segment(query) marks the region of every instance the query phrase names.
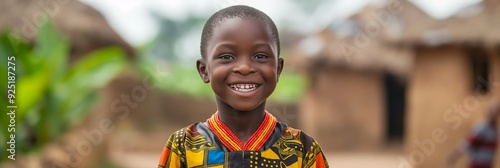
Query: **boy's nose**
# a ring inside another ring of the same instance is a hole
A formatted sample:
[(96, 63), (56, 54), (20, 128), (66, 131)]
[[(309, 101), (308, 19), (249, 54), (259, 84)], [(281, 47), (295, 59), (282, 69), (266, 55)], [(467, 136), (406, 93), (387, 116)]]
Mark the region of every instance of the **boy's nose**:
[(235, 65), (234, 69), (233, 67), (233, 72), (242, 74), (243, 75), (247, 75), (254, 72), (255, 70), (252, 65), (250, 61), (244, 60), (240, 60), (242, 61), (238, 61), (237, 65)]

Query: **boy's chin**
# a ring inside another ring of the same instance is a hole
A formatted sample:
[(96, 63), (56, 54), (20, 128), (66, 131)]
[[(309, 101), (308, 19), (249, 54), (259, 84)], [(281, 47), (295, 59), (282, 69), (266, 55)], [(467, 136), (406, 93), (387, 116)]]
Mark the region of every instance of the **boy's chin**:
[(248, 112), (256, 109), (258, 107), (256, 106), (235, 106), (237, 107), (233, 106), (234, 109), (241, 112)]
[(238, 111), (243, 112), (248, 112), (254, 110), (260, 106), (262, 104), (236, 104), (231, 106), (233, 107), (233, 108)]

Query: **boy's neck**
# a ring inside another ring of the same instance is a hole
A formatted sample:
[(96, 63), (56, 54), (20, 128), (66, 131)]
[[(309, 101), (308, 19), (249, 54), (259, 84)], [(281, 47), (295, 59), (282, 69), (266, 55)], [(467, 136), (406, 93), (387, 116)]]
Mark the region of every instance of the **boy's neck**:
[(233, 108), (227, 104), (223, 102), (217, 102), (219, 116), (221, 121), (230, 128), (233, 133), (237, 136), (242, 143), (244, 143), (250, 138), (260, 125), (265, 115), (265, 102), (264, 102), (253, 110), (249, 111), (239, 111)]

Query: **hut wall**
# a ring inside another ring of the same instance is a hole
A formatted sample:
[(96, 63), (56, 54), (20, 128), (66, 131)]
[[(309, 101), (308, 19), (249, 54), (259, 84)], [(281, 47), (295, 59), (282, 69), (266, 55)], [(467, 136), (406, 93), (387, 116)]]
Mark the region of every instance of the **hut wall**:
[(300, 105), (300, 123), (304, 131), (317, 139), (324, 149), (347, 150), (367, 149), (380, 146), (384, 138), (384, 107), (383, 79), (381, 73), (362, 71), (344, 68), (337, 68), (330, 66), (314, 73), (311, 84)]
[[(446, 167), (446, 160), (452, 150), (456, 148), (459, 144), (468, 134), (476, 122), (484, 118), (488, 102), (491, 100), (491, 95), (477, 95), (474, 90), (473, 81), (473, 75), (470, 62), (470, 58), (460, 47), (452, 46), (444, 46), (446, 47), (428, 48), (421, 48), (417, 49), (414, 68), (412, 73), (409, 78), (407, 106), (407, 131), (405, 143), (405, 154), (404, 158), (400, 158), (401, 164), (410, 165), (417, 168), (438, 167)], [(494, 69), (496, 79), (500, 78), (498, 73), (499, 71), (500, 59), (496, 58), (495, 65), (490, 65)], [(467, 162), (466, 157), (462, 157), (459, 164), (464, 167)]]

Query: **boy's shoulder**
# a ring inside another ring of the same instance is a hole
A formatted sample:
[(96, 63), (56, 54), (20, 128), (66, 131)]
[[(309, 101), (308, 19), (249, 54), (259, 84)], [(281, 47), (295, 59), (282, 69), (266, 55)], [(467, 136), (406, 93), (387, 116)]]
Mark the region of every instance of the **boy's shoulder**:
[(303, 131), (299, 129), (288, 126), (286, 124), (279, 122), (277, 123), (281, 124), (285, 126), (285, 128), (282, 134), (282, 138), (285, 140), (296, 140), (301, 142), (306, 148), (313, 147), (318, 145), (315, 139)]
[(284, 125), (284, 128), (282, 136), (287, 139), (305, 140), (308, 139), (312, 140), (312, 137), (306, 134), (306, 133), (299, 129), (295, 128), (289, 126), (284, 123), (278, 122), (278, 124)]
[(166, 146), (172, 150), (172, 151), (177, 153), (181, 155), (186, 148), (189, 149), (199, 148), (199, 147), (204, 145), (206, 146), (208, 142), (204, 139), (204, 137), (200, 135), (200, 132), (199, 132), (196, 127), (201, 123), (195, 123), (188, 126), (178, 130), (171, 134), (166, 144)]
[(168, 141), (179, 142), (183, 141), (187, 138), (191, 138), (196, 137), (200, 135), (197, 129), (196, 128), (197, 125), (201, 123), (199, 122), (197, 123), (191, 124), (174, 132), (174, 133), (170, 135), (170, 140)]

